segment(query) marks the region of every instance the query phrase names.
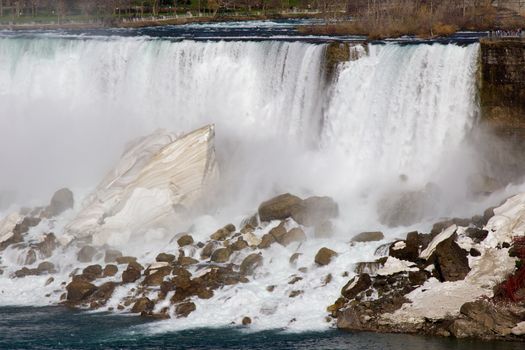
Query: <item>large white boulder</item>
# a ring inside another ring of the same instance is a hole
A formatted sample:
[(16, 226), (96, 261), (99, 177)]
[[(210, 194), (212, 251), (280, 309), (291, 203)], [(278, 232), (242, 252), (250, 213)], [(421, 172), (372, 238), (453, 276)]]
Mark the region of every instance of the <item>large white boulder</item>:
[(214, 184), (219, 176), (214, 147), (214, 125), (208, 125), (185, 135), (179, 136), (164, 130), (160, 130), (130, 145), (115, 168), (110, 172), (83, 204), (83, 208), (72, 222), (65, 227), (66, 234), (73, 238), (93, 236), (93, 244), (116, 243), (124, 243), (132, 235), (151, 228), (168, 227), (176, 223), (186, 209), (191, 209), (210, 186)]

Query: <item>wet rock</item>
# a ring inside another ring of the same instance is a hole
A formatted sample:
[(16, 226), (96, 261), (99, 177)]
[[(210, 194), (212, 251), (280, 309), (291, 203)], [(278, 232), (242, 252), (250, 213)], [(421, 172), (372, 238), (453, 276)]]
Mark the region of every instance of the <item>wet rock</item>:
[(356, 276), (352, 279), (343, 287), (341, 291), (341, 295), (348, 299), (353, 299), (360, 293), (366, 290), (372, 286), (372, 281), (369, 275), (367, 273)]
[(405, 241), (398, 241), (393, 243), (390, 247), (389, 251), (389, 255), (398, 259), (403, 260), (415, 262), (419, 259), (420, 242), (418, 233), (415, 231), (407, 234), (407, 237)]
[(215, 250), (212, 255), (211, 257), (211, 261), (219, 263), (224, 263), (228, 261), (232, 253), (232, 251), (228, 248), (220, 248), (216, 250)]
[(96, 253), (96, 249), (91, 246), (87, 245), (83, 247), (82, 247), (77, 254), (77, 260), (80, 262), (87, 263), (92, 261), (94, 256)]
[(465, 230), (465, 235), (470, 238), (476, 243), (479, 243), (485, 240), (485, 239), (488, 235), (488, 231), (473, 227), (470, 227)]
[(303, 280), (303, 278), (299, 276), (293, 276), (291, 280), (287, 283), (290, 284), (294, 284), (302, 280)]
[(34, 248), (39, 252), (42, 257), (47, 258), (51, 257), (51, 256), (54, 251), (59, 245), (58, 240), (57, 242), (56, 237), (53, 233), (49, 233), (44, 236), (44, 240), (41, 242), (34, 245)]
[(137, 281), (141, 276), (141, 270), (137, 268), (134, 264), (130, 263), (125, 271), (123, 272), (122, 277), (122, 282), (125, 283), (131, 283)]
[(382, 232), (378, 231), (373, 231), (375, 232), (363, 232), (353, 237), (351, 241), (354, 242), (368, 242), (379, 241), (384, 239), (384, 235)]
[(279, 242), (281, 245), (286, 246), (294, 242), (303, 242), (307, 240), (306, 236), (304, 232), (301, 228), (293, 228), (288, 232), (283, 235)]
[(289, 263), (292, 265), (296, 265), (297, 261), (299, 257), (299, 256), (303, 255), (300, 253), (294, 253), (294, 255), (293, 253), (289, 259)]
[(146, 297), (142, 297), (142, 298), (137, 299), (133, 306), (131, 310), (132, 313), (141, 313), (147, 311), (152, 311), (154, 307), (154, 303), (150, 299)]
[(241, 322), (243, 326), (246, 326), (251, 324), (252, 322), (251, 318), (249, 317), (243, 317), (242, 322)]
[(97, 290), (91, 295), (89, 299), (93, 301), (95, 301), (100, 305), (104, 305), (111, 297), (117, 285), (115, 282), (106, 282), (97, 288)]
[(143, 285), (152, 286), (160, 286), (164, 280), (164, 277), (170, 274), (172, 269), (171, 267), (166, 267), (158, 269), (154, 272), (147, 275), (142, 283)]
[(239, 239), (232, 244), (231, 244), (230, 248), (235, 251), (240, 251), (248, 247), (249, 246), (247, 242), (243, 239), (240, 236)]
[(83, 269), (82, 274), (87, 280), (92, 281), (102, 276), (103, 271), (101, 266), (97, 264), (98, 265), (91, 265)]
[(35, 263), (37, 258), (36, 255), (36, 253), (34, 249), (31, 249), (27, 252), (24, 264), (27, 265), (31, 265)]
[(231, 227), (225, 228), (227, 227), (222, 227), (224, 228), (219, 229), (209, 237), (212, 239), (216, 241), (223, 241), (232, 235), (233, 231), (230, 231)]
[(262, 266), (263, 262), (263, 258), (262, 255), (255, 253), (251, 253), (253, 254), (248, 255), (242, 262), (240, 266), (240, 273), (243, 275), (251, 275), (258, 267)]
[(96, 291), (96, 286), (84, 280), (80, 279), (75, 279), (67, 285), (66, 289), (67, 291), (67, 295), (66, 299), (71, 302), (80, 302), (84, 300), (91, 295)]
[(487, 328), (480, 324), (472, 320), (468, 319), (464, 319), (460, 318), (453, 321), (449, 329), (451, 334), (455, 337), (460, 339), (463, 338), (483, 338), (486, 334), (490, 332)]
[(116, 262), (118, 265), (123, 264), (129, 264), (138, 262), (136, 257), (128, 256), (121, 256), (116, 258)]
[(114, 276), (118, 272), (118, 268), (117, 266), (112, 264), (107, 264), (109, 265), (106, 265), (103, 271), (103, 277), (110, 277)]
[(272, 235), (275, 240), (275, 241), (280, 242), (286, 234), (287, 232), (285, 226), (285, 222), (283, 221), (277, 226), (273, 228), (269, 231), (269, 234)]
[(54, 278), (52, 277), (50, 277), (46, 280), (45, 285), (46, 286), (47, 286), (52, 283), (54, 282)]
[(54, 193), (52, 197), (49, 205), (44, 210), (43, 216), (49, 218), (57, 216), (61, 214), (65, 211), (74, 207), (74, 199), (73, 194), (70, 190), (66, 188), (62, 188)]
[(503, 335), (507, 335), (511, 334), (512, 330), (520, 320), (520, 317), (489, 302), (484, 300), (480, 300), (466, 303), (460, 308), (460, 313), (472, 320), (497, 334)]
[(261, 204), (258, 209), (259, 217), (262, 222), (266, 221), (277, 220), (282, 220), (291, 217), (293, 209), (301, 205), (303, 201), (299, 197), (286, 193), (273, 198), (269, 200), (262, 203)]
[(191, 302), (185, 302), (178, 304), (175, 309), (175, 313), (179, 318), (184, 317), (186, 317), (191, 313), (196, 310), (196, 306), (195, 303)]
[(201, 259), (206, 259), (210, 258), (212, 254), (216, 247), (216, 244), (213, 242), (208, 242), (204, 247), (201, 252)]
[(274, 285), (269, 285), (271, 286), (267, 286), (266, 289), (268, 292), (273, 292), (275, 290), (276, 286)]
[(304, 293), (302, 290), (294, 290), (290, 292), (289, 295), (290, 298), (294, 298)]
[(181, 266), (188, 266), (197, 264), (199, 261), (193, 258), (184, 256), (180, 256), (182, 257), (179, 257), (178, 262)]
[(314, 196), (306, 199), (299, 204), (293, 207), (291, 217), (298, 223), (305, 226), (313, 226), (320, 223), (325, 222), (330, 219), (335, 218), (338, 216), (339, 211), (337, 203), (330, 197), (320, 197)]
[(193, 238), (191, 235), (187, 234), (182, 236), (177, 240), (178, 245), (181, 247), (193, 244), (194, 242)]
[(234, 225), (230, 223), (231, 224), (227, 224), (224, 228), (230, 232), (232, 233), (236, 231), (236, 229), (235, 225)]
[(455, 233), (454, 235), (437, 245), (435, 252), (435, 267), (442, 281), (454, 281), (463, 280), (470, 271), (470, 269), (467, 256), (468, 252), (460, 248), (458, 244), (454, 241), (456, 236)]
[(117, 259), (123, 256), (121, 252), (119, 250), (111, 249), (107, 249), (105, 252), (104, 262), (107, 263), (112, 263), (117, 261)]
[(330, 264), (331, 260), (338, 254), (334, 251), (325, 247), (322, 247), (317, 253), (314, 260), (318, 265), (323, 266)]
[(175, 255), (166, 253), (161, 253), (156, 256), (156, 261), (159, 262), (164, 262), (171, 263), (175, 261)]
[(476, 257), (481, 256), (481, 252), (480, 252), (476, 249), (475, 248), (471, 248), (469, 252), (469, 253), (472, 257)]
[(415, 286), (419, 286), (425, 283), (426, 281), (429, 277), (430, 273), (426, 271), (422, 270), (418, 270), (420, 271), (409, 271), (408, 276), (409, 282), (410, 280), (411, 285)]
[(261, 242), (258, 246), (259, 249), (265, 249), (269, 247), (274, 243), (276, 242), (276, 241), (273, 235), (269, 233), (262, 236)]
[(48, 273), (55, 273), (56, 271), (53, 263), (52, 263), (45, 261), (39, 264), (37, 268), (38, 274), (41, 274), (45, 272)]

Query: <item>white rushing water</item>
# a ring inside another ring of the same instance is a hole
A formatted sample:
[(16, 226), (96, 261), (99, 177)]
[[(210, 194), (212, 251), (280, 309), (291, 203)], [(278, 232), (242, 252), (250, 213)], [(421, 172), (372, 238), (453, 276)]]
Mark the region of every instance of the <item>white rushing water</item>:
[[(209, 301), (197, 300), (197, 311), (184, 322), (174, 326), (227, 325), (247, 314), (256, 315), (258, 327), (324, 328), (325, 307), (334, 300), (348, 277), (342, 277), (343, 270), (352, 274), (353, 263), (374, 259), (373, 251), (381, 242), (348, 246), (346, 242), (359, 231), (385, 229), (378, 221), (375, 204), (391, 190), (417, 190), (434, 181), (443, 191), (439, 202), (423, 221), (427, 222), (442, 215), (473, 214), (486, 204), (469, 205), (465, 185), (467, 176), (476, 171), (476, 157), (466, 139), (476, 119), (475, 78), (478, 45), (370, 45), (360, 58), (342, 65), (334, 81), (324, 86), (323, 69), (325, 45), (294, 42), (174, 42), (141, 38), (70, 39), (42, 38), (0, 38), (0, 191), (24, 203), (31, 199), (45, 201), (57, 187), (94, 188), (132, 138), (145, 135), (160, 127), (177, 132), (189, 131), (210, 122), (216, 125), (218, 163), (221, 168), (220, 201), (205, 215), (194, 218), (193, 238), (204, 240), (210, 233), (230, 221), (237, 224), (263, 200), (285, 191), (304, 196), (315, 194), (332, 196), (340, 205), (341, 217), (336, 223), (337, 234), (333, 239), (309, 240), (303, 245), (298, 265), (312, 268), (313, 257), (321, 245), (330, 246), (341, 253), (334, 263), (306, 275), (294, 286), (287, 284), (290, 275), (297, 272), (295, 267), (287, 267), (292, 248), (274, 246), (268, 250), (269, 259), (254, 282), (226, 289)], [(46, 288), (41, 287), (46, 278), (40, 277), (24, 284), (3, 277), (7, 297), (0, 297), (0, 304), (34, 302), (54, 288), (70, 273), (64, 269), (64, 275)], [(120, 249), (150, 262), (159, 251), (176, 251), (152, 235), (143, 242), (132, 242)], [(73, 253), (52, 258), (59, 267), (77, 264)], [(73, 217), (70, 212), (53, 225), (56, 233)], [(406, 228), (385, 230), (388, 238), (405, 233)], [(11, 249), (2, 263), (20, 263)], [(335, 270), (332, 283), (323, 288), (324, 277)], [(298, 288), (306, 291), (292, 300), (287, 294)], [(46, 231), (42, 224), (30, 232), (33, 236)], [(271, 296), (265, 288), (272, 283), (278, 287)], [(165, 327), (172, 330), (174, 323), (167, 323)]]

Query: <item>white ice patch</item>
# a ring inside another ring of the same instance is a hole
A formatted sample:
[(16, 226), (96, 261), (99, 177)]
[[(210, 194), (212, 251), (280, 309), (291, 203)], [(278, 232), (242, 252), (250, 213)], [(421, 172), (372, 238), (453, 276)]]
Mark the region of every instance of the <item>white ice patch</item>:
[(384, 265), (376, 271), (376, 275), (391, 275), (400, 272), (407, 271), (417, 271), (419, 270), (416, 265), (412, 262), (398, 259), (394, 257), (388, 257)]

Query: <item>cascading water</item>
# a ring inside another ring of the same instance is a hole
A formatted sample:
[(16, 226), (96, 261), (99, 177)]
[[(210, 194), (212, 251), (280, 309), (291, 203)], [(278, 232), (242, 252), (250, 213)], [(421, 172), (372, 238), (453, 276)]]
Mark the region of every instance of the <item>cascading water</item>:
[[(354, 232), (382, 228), (377, 219), (376, 202), (391, 189), (414, 189), (433, 181), (450, 193), (443, 201), (443, 209), (428, 214), (428, 219), (453, 212), (452, 201), (472, 212), (465, 203), (464, 179), (476, 166), (466, 138), (475, 120), (475, 74), (478, 45), (370, 45), (362, 57), (342, 65), (332, 83), (324, 82), (323, 70), (326, 45), (296, 42), (175, 42), (142, 38), (38, 38), (0, 38), (0, 158), (2, 162), (0, 190), (14, 189), (21, 200), (27, 200), (31, 194), (42, 198), (61, 186), (94, 187), (131, 138), (146, 134), (161, 126), (180, 133), (211, 122), (216, 124), (218, 158), (221, 169), (220, 200), (210, 215), (196, 218), (192, 233), (196, 240), (205, 240), (213, 230), (230, 221), (239, 224), (241, 219), (254, 211), (260, 201), (280, 192), (292, 192), (303, 196), (315, 194), (332, 196), (340, 205), (340, 218), (336, 225), (336, 236), (330, 239), (309, 239), (302, 246), (297, 266), (310, 266), (319, 247), (323, 245), (341, 247), (339, 257), (328, 267), (315, 268), (292, 286), (287, 280), (298, 270), (288, 263), (291, 252), (285, 247), (273, 246), (265, 252), (265, 263), (258, 278), (253, 283), (225, 288), (211, 300), (196, 300), (197, 310), (180, 326), (226, 325), (247, 315), (257, 318), (257, 327), (323, 328), (327, 300), (335, 300), (347, 277), (331, 271), (351, 272), (354, 262), (373, 260), (376, 243), (348, 247), (347, 243)], [(67, 251), (51, 259), (64, 275), (43, 288), (46, 277), (38, 277), (22, 285), (5, 277), (5, 296), (0, 302), (38, 303), (42, 295), (58, 287), (76, 263), (75, 252)], [(156, 254), (169, 248), (153, 234), (120, 249), (152, 262)], [(107, 306), (115, 308), (128, 290), (122, 285)], [(2, 263), (19, 264), (16, 251), (8, 250)], [(58, 235), (71, 214), (52, 224)], [(388, 237), (406, 232), (405, 228), (384, 231)], [(295, 299), (288, 297), (292, 291), (301, 291)], [(276, 286), (272, 293), (266, 289), (270, 285)], [(400, 184), (400, 175), (408, 179)]]

